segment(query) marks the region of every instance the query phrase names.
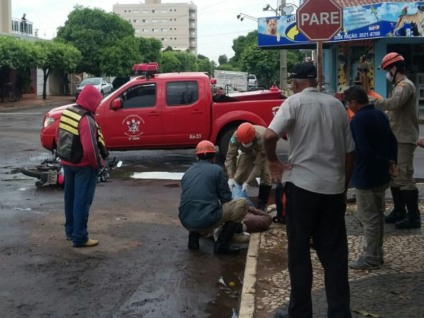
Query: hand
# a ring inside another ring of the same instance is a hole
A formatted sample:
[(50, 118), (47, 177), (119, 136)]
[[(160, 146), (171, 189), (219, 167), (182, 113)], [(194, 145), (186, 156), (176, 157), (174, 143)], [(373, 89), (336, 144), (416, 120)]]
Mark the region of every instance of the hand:
[(283, 163), (280, 161), (269, 161), (269, 168), (270, 174), (272, 181), (276, 183), (280, 183), (284, 172), (284, 170), (291, 170), (293, 167), (293, 165)]
[(416, 144), (418, 145), (416, 146), (423, 147), (424, 149), (424, 138), (422, 138), (418, 140)]
[(234, 178), (230, 178), (229, 180), (228, 178), (228, 183), (230, 190), (235, 186), (238, 184), (236, 183)]
[(398, 169), (396, 163), (391, 162), (389, 165), (389, 174), (393, 177), (397, 177), (398, 175)]
[(247, 192), (249, 188), (249, 185), (247, 183), (243, 183), (242, 187), (242, 191)]

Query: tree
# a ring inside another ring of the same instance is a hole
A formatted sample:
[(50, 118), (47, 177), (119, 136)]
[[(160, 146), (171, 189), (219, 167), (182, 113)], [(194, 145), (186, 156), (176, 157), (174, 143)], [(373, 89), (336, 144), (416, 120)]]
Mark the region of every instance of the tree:
[[(124, 39), (129, 42), (125, 44), (127, 50), (132, 53), (139, 50), (138, 42), (128, 40), (135, 35), (134, 29), (130, 23), (113, 13), (107, 13), (100, 9), (91, 9), (80, 6), (75, 6), (73, 11), (69, 14), (64, 26), (58, 29), (57, 39), (66, 43), (73, 44), (82, 54), (82, 58), (77, 68), (77, 72), (86, 72), (96, 76), (107, 75), (116, 75), (110, 73), (114, 68), (113, 64), (117, 63), (116, 58), (125, 59), (127, 54), (116, 56), (117, 52), (122, 51), (124, 43)], [(114, 55), (114, 59), (108, 58), (104, 51), (114, 47), (119, 46), (117, 50), (111, 50)], [(140, 61), (141, 55), (138, 59)]]
[(181, 63), (176, 56), (173, 51), (163, 51), (161, 55), (160, 70), (165, 73), (168, 72), (174, 72), (179, 69), (181, 68)]
[(197, 62), (199, 71), (207, 73), (210, 76), (214, 75), (213, 74), (214, 66), (212, 62), (205, 56), (199, 54), (197, 57)]
[(139, 38), (139, 51), (142, 57), (142, 58), (139, 63), (142, 62), (146, 63), (151, 62), (156, 62), (160, 60), (160, 54), (162, 47), (162, 43), (161, 41), (154, 38), (141, 38), (143, 37)]
[(238, 66), (242, 54), (245, 48), (253, 44), (257, 45), (258, 39), (258, 35), (257, 31), (251, 31), (253, 32), (249, 32), (246, 36), (240, 36), (237, 38), (233, 40), (233, 44), (232, 48), (236, 54), (230, 59), (230, 63), (234, 66)]
[(218, 61), (219, 65), (222, 65), (228, 63), (228, 59), (226, 55), (221, 55), (218, 57)]
[(1, 90), (10, 77), (10, 71), (14, 68), (17, 72), (17, 81), (15, 82), (16, 88), (22, 92), (26, 90), (30, 86), (31, 80), (29, 73), (31, 68), (35, 68), (37, 66), (37, 62), (40, 56), (41, 52), (38, 51), (33, 42), (22, 41), (13, 37), (5, 36), (0, 36), (0, 88)]
[(162, 72), (177, 72), (196, 71), (200, 70), (198, 65), (196, 57), (192, 54), (187, 52), (173, 51), (163, 51), (162, 54), (160, 66)]
[(117, 40), (113, 46), (109, 46), (101, 50), (99, 54), (99, 67), (102, 73), (108, 75), (113, 75), (119, 77), (130, 76), (133, 65), (140, 62), (140, 58), (139, 43), (138, 39), (132, 36), (128, 36), (122, 39)]
[(269, 87), (276, 81), (279, 79), (279, 67), (280, 63), (279, 58), (279, 50), (263, 50), (258, 48), (256, 44), (250, 44), (249, 46), (245, 47), (243, 51), (240, 56), (240, 62), (242, 69), (257, 76), (259, 82), (262, 86)]
[(43, 99), (47, 99), (46, 89), (46, 85), (48, 77), (52, 69), (58, 70), (64, 72), (73, 72), (77, 66), (81, 59), (81, 54), (78, 49), (70, 45), (66, 45), (62, 43), (53, 41), (40, 41), (35, 43), (38, 48), (38, 52), (40, 52), (39, 58), (37, 64), (37, 66), (43, 70)]

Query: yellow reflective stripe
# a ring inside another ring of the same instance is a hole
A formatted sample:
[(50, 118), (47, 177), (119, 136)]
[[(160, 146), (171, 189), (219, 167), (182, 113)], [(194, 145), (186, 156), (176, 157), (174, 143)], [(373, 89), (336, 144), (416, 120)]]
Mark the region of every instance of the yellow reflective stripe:
[(82, 116), (74, 112), (69, 110), (65, 110), (63, 114), (64, 115), (74, 119), (78, 121), (80, 120)]
[(65, 117), (61, 117), (61, 122), (68, 124), (76, 128), (78, 127), (78, 123), (80, 122), (74, 120), (74, 119), (69, 118)]
[(74, 135), (79, 135), (78, 129), (67, 124), (63, 122), (60, 122), (59, 127), (60, 128), (64, 130), (68, 131)]
[(105, 143), (103, 139), (99, 139), (99, 141), (104, 147), (105, 145)]

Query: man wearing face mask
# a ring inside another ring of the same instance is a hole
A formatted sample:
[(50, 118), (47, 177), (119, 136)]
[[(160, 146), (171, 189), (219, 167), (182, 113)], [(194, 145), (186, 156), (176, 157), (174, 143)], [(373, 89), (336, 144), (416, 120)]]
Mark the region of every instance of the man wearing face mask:
[(394, 87), (390, 97), (386, 99), (378, 99), (375, 103), (376, 107), (388, 113), (391, 128), (398, 142), (398, 171), (397, 176), (392, 177), (390, 187), (394, 204), (394, 208), (390, 214), (385, 217), (385, 223), (395, 223), (397, 228), (401, 229), (420, 228), (421, 224), (420, 212), (418, 206), (418, 192), (413, 175), (414, 171), (413, 160), (414, 153), (419, 134), (418, 115), (418, 110), (416, 100), (416, 88), (413, 82), (406, 77), (405, 72), (405, 62), (403, 56), (396, 52), (392, 52), (383, 57), (380, 68), (386, 71), (386, 77), (389, 82), (393, 83)]
[(263, 145), (262, 137), (266, 129), (265, 127), (255, 125), (245, 122), (240, 125), (231, 138), (228, 149), (225, 164), (228, 176), (228, 181), (231, 191), (235, 185), (242, 185), (242, 189), (247, 192), (250, 183), (259, 177), (260, 181), (257, 207), (262, 210), (266, 209), (272, 186), (269, 171), (268, 164)]

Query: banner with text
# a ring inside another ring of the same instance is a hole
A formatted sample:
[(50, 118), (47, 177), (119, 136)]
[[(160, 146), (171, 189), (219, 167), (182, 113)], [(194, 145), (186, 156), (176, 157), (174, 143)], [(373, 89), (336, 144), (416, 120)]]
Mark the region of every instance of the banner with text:
[[(364, 40), (394, 36), (399, 37), (409, 36), (414, 37), (423, 37), (424, 9), (424, 2), (385, 2), (367, 5), (343, 8), (343, 25), (342, 30), (326, 43), (333, 42), (357, 40)], [(294, 45), (311, 44), (311, 42), (298, 30), (296, 22), (296, 15), (258, 18), (258, 46), (262, 48)]]

